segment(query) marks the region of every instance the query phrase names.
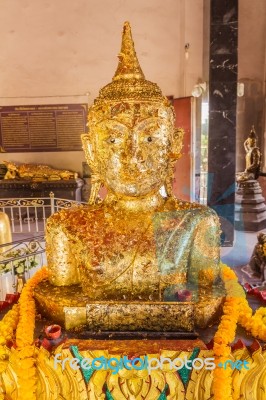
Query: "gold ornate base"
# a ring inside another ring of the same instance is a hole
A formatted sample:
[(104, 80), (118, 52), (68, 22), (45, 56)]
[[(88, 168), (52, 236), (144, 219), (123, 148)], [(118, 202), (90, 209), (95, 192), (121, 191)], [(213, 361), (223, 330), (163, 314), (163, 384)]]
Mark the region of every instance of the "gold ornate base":
[(196, 303), (190, 302), (137, 302), (115, 301), (93, 302), (89, 300), (82, 294), (82, 290), (80, 286), (76, 285), (65, 287), (52, 286), (47, 280), (39, 284), (35, 289), (35, 298), (40, 310), (43, 315), (62, 325), (67, 329), (84, 329), (94, 331), (170, 331), (183, 331), (192, 332), (195, 325), (200, 328), (204, 328), (214, 322), (215, 318), (219, 316), (223, 299), (222, 297), (213, 297), (205, 293), (202, 300)]
[[(213, 398), (213, 369), (206, 369), (213, 357), (213, 351), (207, 349), (200, 340), (186, 341), (97, 341), (92, 340), (86, 341), (70, 340), (55, 350), (55, 354), (50, 354), (44, 348), (36, 349), (37, 387), (36, 398), (46, 400), (101, 400), (106, 399), (113, 400), (140, 399), (159, 400), (173, 399), (184, 400), (208, 400)], [(265, 398), (266, 384), (266, 351), (258, 347), (253, 354), (244, 347), (233, 351), (229, 357), (233, 363), (238, 360), (245, 361), (248, 368), (228, 368), (232, 379), (232, 390), (234, 399), (248, 398), (261, 400)], [(18, 389), (15, 349), (10, 349), (6, 369), (2, 376), (2, 391), (7, 399), (17, 400), (21, 399)], [(193, 369), (185, 366), (186, 360), (190, 360), (189, 367), (193, 364)], [(141, 364), (146, 358), (146, 365)], [(85, 368), (77, 367), (84, 364)], [(125, 361), (128, 368), (124, 368)], [(83, 364), (84, 359), (88, 360)]]

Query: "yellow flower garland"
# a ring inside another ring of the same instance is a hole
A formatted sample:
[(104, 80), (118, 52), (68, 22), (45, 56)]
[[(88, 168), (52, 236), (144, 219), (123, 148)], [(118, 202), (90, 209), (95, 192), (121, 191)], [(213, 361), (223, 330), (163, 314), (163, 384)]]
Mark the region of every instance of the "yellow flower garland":
[(239, 320), (240, 324), (248, 331), (252, 334), (253, 337), (256, 337), (264, 341), (266, 341), (266, 308), (262, 307), (257, 310), (256, 311), (254, 315), (252, 315), (252, 311), (247, 302), (246, 300), (243, 304), (243, 308), (242, 308), (240, 313)]
[[(223, 310), (223, 314), (217, 331), (214, 337), (214, 344), (213, 349), (216, 360), (216, 366), (219, 362), (223, 363), (230, 357), (231, 351), (230, 343), (232, 343), (234, 339), (240, 312), (242, 305), (242, 301), (245, 297), (245, 294), (242, 288), (238, 283), (237, 277), (231, 269), (225, 265), (222, 265), (222, 278), (224, 282), (226, 291), (227, 293)], [(231, 394), (232, 382), (231, 373), (230, 369), (216, 368), (214, 372), (213, 391), (215, 400), (233, 400), (232, 393)]]
[[(7, 348), (6, 346), (7, 342), (12, 341), (13, 339), (14, 332), (17, 326), (19, 317), (19, 308), (18, 304), (15, 304), (9, 312), (3, 317), (2, 321), (0, 321), (0, 374), (2, 374), (6, 369), (8, 362), (8, 355)], [(4, 400), (4, 394), (0, 392), (0, 400)]]
[[(222, 271), (222, 278), (224, 282), (227, 294), (223, 310), (223, 315), (217, 331), (214, 337), (214, 345), (213, 349), (217, 364), (226, 361), (229, 357), (231, 351), (230, 344), (234, 341), (237, 325), (238, 322), (255, 337), (266, 341), (266, 308), (262, 307), (257, 310), (252, 317), (252, 310), (247, 302), (244, 290), (238, 282), (238, 279), (235, 273), (227, 266), (221, 263)], [(213, 386), (214, 400), (232, 400), (232, 382), (230, 369), (216, 368), (214, 371), (214, 377)]]
[(28, 400), (36, 400), (37, 379), (36, 375), (35, 360), (34, 332), (35, 326), (35, 302), (33, 296), (33, 291), (36, 285), (49, 276), (46, 268), (42, 268), (27, 282), (22, 291), (19, 301), (19, 319), (16, 332), (16, 352), (15, 356), (16, 360), (16, 369), (18, 380), (18, 387), (19, 399)]
[[(12, 308), (3, 318), (0, 322), (0, 346), (3, 347), (8, 341), (12, 341), (13, 337), (14, 330), (16, 329), (18, 323), (19, 315), (19, 308), (18, 304), (15, 304)], [(1, 356), (0, 359), (2, 359)]]

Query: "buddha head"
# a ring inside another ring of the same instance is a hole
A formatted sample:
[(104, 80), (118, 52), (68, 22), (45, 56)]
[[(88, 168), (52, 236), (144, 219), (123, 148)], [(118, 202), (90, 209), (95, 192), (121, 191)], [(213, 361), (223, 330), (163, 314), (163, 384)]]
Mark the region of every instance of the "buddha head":
[[(88, 133), (81, 136), (87, 161), (92, 171), (93, 179), (93, 184), (102, 183), (107, 189), (118, 196), (135, 197), (145, 196), (157, 191), (163, 186), (172, 174), (173, 164), (181, 155), (183, 131), (175, 129), (174, 124), (175, 117), (173, 109), (167, 98), (163, 96), (159, 87), (145, 78), (136, 55), (129, 25), (127, 21), (124, 25), (121, 50), (118, 56), (119, 60), (118, 66), (111, 83), (101, 89), (99, 95), (95, 100), (88, 113)], [(93, 195), (92, 204), (95, 200), (96, 192), (92, 190)]]
[(257, 141), (257, 135), (255, 131), (254, 125), (253, 125), (251, 130), (248, 136), (248, 137), (247, 141), (250, 148), (252, 148), (256, 147)]

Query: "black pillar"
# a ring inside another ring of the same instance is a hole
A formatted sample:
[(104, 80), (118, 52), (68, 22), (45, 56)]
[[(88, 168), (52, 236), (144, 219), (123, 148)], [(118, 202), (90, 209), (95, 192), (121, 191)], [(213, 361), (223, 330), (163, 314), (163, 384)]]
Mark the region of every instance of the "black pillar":
[(208, 205), (216, 211), (220, 217), (222, 232), (222, 245), (229, 246), (233, 244), (234, 236), (234, 218), (235, 184), (236, 118), (237, 86), (237, 50), (238, 28), (238, 0), (210, 0), (210, 43), (209, 76), (209, 136), (208, 159)]

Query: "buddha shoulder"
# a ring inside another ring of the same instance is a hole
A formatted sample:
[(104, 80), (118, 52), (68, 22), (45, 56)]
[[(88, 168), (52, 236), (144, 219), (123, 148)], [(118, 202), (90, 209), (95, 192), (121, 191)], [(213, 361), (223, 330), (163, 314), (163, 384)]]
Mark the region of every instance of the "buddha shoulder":
[(207, 206), (194, 202), (189, 202), (174, 198), (170, 198), (166, 203), (165, 208), (164, 206), (164, 211), (169, 212), (176, 212), (185, 215), (187, 214), (190, 218), (198, 221), (207, 219), (212, 220), (215, 225), (220, 226), (219, 218), (217, 214), (214, 210)]
[(102, 209), (100, 205), (91, 206), (87, 205), (80, 205), (67, 209), (63, 209), (49, 217), (47, 221), (46, 228), (46, 235), (53, 231), (59, 231), (71, 234), (78, 235), (80, 233), (84, 234), (87, 229), (96, 229), (100, 227), (103, 213)]
[(214, 246), (218, 246), (220, 242), (220, 221), (215, 211), (209, 207), (196, 203), (192, 203), (172, 198), (166, 202), (163, 213), (158, 213), (155, 217), (154, 221), (156, 226), (159, 227), (162, 225), (165, 227), (171, 227), (171, 230), (186, 232), (186, 235), (190, 235), (198, 240), (205, 238), (204, 241), (208, 236), (208, 240), (214, 241), (217, 244)]

